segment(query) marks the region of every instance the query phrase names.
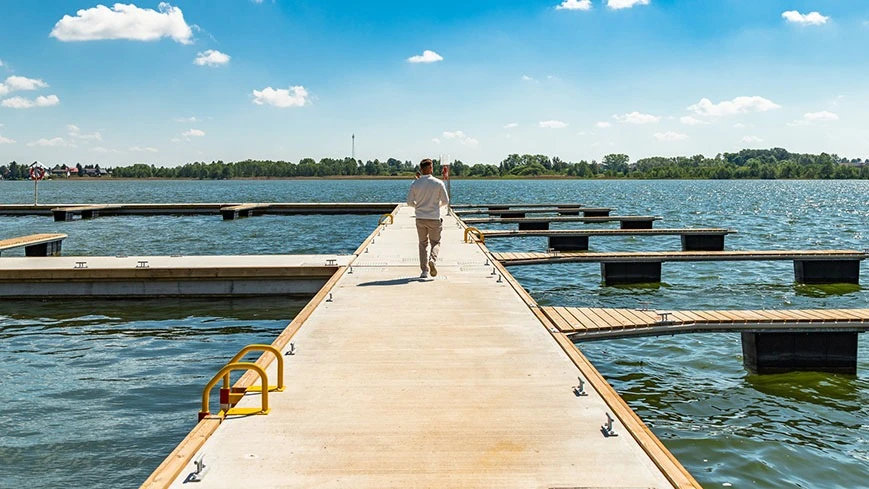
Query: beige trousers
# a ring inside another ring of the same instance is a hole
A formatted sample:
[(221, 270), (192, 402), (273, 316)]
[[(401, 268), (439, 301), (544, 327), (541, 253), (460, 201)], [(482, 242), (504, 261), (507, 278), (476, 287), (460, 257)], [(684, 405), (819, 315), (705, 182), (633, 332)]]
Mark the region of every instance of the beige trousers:
[[(425, 272), (429, 270), (428, 263), (429, 260), (436, 262), (440, 246), (442, 227), (442, 219), (416, 219), (416, 225), (419, 241), (419, 258), (421, 271)], [(430, 242), (431, 246), (431, 252), (429, 256), (427, 249)]]

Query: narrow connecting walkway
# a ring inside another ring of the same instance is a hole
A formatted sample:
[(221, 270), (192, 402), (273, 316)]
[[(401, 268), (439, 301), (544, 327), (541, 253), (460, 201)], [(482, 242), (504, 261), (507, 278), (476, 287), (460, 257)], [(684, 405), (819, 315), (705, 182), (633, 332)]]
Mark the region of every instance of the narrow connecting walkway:
[(822, 309), (800, 310), (714, 310), (692, 311), (660, 311), (627, 309), (560, 307), (542, 307), (541, 311), (564, 333), (577, 340), (615, 338), (697, 332), (702, 331), (734, 332), (741, 331), (764, 332), (857, 332), (869, 331), (869, 309), (826, 310)]
[[(506, 279), (500, 280), (479, 245), (463, 243), (463, 231), (453, 217), (445, 217), (439, 273), (433, 280), (420, 280), (413, 209), (401, 206), (394, 221), (369, 243), (292, 337), (295, 354), (283, 356), (287, 389), (269, 394), (270, 415), (225, 418), (197, 452), (208, 470), (196, 488), (278, 487), (321, 488), (649, 488), (694, 487), (696, 483), (686, 474), (664, 474), (619, 421), (612, 425), (617, 436), (604, 436), (602, 426), (611, 410), (586, 382), (587, 397), (573, 393), (581, 373), (565, 351)], [(188, 462), (169, 486), (181, 489), (195, 465)], [(247, 394), (238, 407), (259, 407), (260, 394)], [(143, 487), (164, 487), (158, 470)], [(274, 384), (276, 361), (267, 370)]]

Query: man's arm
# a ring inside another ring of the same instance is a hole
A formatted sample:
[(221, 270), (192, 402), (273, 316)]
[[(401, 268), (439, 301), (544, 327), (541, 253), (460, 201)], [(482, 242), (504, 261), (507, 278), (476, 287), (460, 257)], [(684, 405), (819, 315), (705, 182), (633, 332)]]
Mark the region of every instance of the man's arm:
[(448, 206), (449, 204), (449, 197), (446, 191), (446, 186), (442, 183), (441, 182), (440, 189), (440, 196), (439, 198), (440, 202), (440, 206)]
[(411, 186), (408, 193), (406, 201), (407, 205), (411, 207), (415, 207), (416, 200), (415, 197), (414, 187), (412, 184)]

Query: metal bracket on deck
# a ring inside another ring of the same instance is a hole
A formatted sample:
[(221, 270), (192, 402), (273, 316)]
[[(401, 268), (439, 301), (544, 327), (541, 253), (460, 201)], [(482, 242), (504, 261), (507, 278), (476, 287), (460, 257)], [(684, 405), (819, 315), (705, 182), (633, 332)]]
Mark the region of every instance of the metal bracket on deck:
[(184, 482), (186, 483), (191, 482), (201, 482), (209, 470), (210, 469), (204, 462), (204, 453), (201, 453), (194, 458), (193, 462), (195, 470), (188, 475)]
[(74, 268), (81, 269), (83, 269), (88, 268), (87, 263), (86, 261), (76, 261), (75, 264)]
[(497, 275), (497, 268), (495, 267), (493, 267), (491, 275), (493, 276)]
[(290, 344), (290, 348), (285, 354), (286, 356), (290, 356), (295, 355), (295, 347), (294, 342), (291, 342)]
[(502, 275), (499, 274), (498, 276), (497, 283), (502, 283)]
[(335, 258), (328, 258), (326, 261), (326, 265), (330, 266), (335, 265), (337, 265), (337, 259)]
[(656, 312), (656, 313), (659, 317), (658, 323), (670, 323), (669, 316), (672, 312)]
[(137, 264), (136, 268), (149, 268), (149, 262), (146, 260), (139, 260)]
[(332, 293), (329, 293), (328, 298), (327, 297), (326, 302), (333, 302), (333, 300)]
[(642, 306), (638, 309), (641, 311), (648, 311), (649, 309), (649, 305), (652, 303), (648, 301), (639, 301), (639, 302), (641, 305)]
[(573, 391), (574, 393), (577, 397), (581, 397), (588, 396), (588, 393), (584, 391), (584, 387), (585, 381), (581, 378), (583, 377), (578, 377), (578, 385), (573, 387)]
[(488, 256), (486, 257), (486, 261), (484, 265), (485, 266), (489, 266), (490, 264), (490, 262)]
[(353, 274), (353, 269), (352, 264), (351, 267), (350, 265), (347, 273), (349, 274)]
[(615, 437), (619, 435), (614, 431), (613, 422), (614, 420), (609, 413), (606, 413), (607, 422), (601, 426), (601, 431), (605, 437)]

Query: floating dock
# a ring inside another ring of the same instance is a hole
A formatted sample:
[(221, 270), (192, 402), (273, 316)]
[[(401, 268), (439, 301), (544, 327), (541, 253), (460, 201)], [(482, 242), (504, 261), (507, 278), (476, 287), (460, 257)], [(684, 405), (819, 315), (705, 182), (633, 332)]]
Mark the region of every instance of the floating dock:
[(522, 217), (508, 218), (504, 217), (494, 218), (471, 218), (463, 219), (464, 223), (469, 225), (490, 224), (518, 224), (518, 230), (548, 230), (551, 223), (596, 223), (619, 222), (622, 229), (652, 229), (654, 221), (661, 220), (661, 217), (653, 216), (611, 216), (589, 217), (557, 216), (553, 217)]
[(0, 215), (38, 215), (53, 216), (56, 221), (70, 221), (76, 218), (91, 219), (102, 216), (123, 216), (138, 215), (142, 216), (165, 215), (219, 215), (228, 220), (243, 217), (268, 214), (283, 215), (386, 214), (395, 207), (396, 203), (239, 203), (140, 203), (118, 204), (0, 204)]
[(352, 257), (345, 255), (290, 255), (177, 256), (63, 257), (0, 257), (0, 298), (8, 299), (95, 298), (184, 297), (257, 297), (269, 295), (312, 297), (340, 267), (348, 264)]
[[(281, 355), (285, 389), (267, 393), (268, 415), (208, 414), (141, 487), (186, 487), (195, 479), (199, 488), (271, 487), (438, 488), (665, 488), (700, 487), (591, 366), (563, 333), (559, 332), (537, 308), (533, 300), (479, 244), (463, 243), (464, 229), (453, 216), (446, 216), (437, 278), (420, 280), (413, 209), (402, 206), (395, 212), (393, 225), (384, 222), (273, 344)], [(233, 409), (261, 412), (267, 396), (248, 390)], [(272, 385), (276, 380), (278, 364), (269, 353), (258, 360)], [(249, 371), (233, 386), (238, 390), (261, 382)]]

